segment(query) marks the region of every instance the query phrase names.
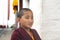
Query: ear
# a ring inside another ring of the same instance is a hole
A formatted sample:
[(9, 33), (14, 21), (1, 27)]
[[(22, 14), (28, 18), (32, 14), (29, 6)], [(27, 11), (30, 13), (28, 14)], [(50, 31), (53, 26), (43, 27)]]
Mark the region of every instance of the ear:
[(20, 18), (18, 18), (18, 23), (20, 20)]
[(19, 25), (21, 25), (21, 18), (19, 18), (19, 22), (18, 20)]
[(20, 18), (18, 18), (18, 22), (20, 22)]

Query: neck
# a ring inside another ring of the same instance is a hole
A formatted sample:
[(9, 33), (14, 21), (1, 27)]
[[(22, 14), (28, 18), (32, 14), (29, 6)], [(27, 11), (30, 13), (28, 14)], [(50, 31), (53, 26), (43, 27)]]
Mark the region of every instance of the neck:
[(28, 31), (30, 31), (30, 28), (25, 27), (21, 27), (25, 30)]

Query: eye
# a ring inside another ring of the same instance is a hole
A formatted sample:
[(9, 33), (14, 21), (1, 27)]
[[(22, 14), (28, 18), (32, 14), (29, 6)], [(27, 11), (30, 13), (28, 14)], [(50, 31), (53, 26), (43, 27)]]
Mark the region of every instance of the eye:
[(33, 19), (33, 16), (26, 15), (25, 18), (28, 19)]
[(24, 17), (27, 19), (29, 19), (29, 17)]
[(29, 18), (28, 14), (27, 16), (25, 16), (26, 19), (30, 19)]

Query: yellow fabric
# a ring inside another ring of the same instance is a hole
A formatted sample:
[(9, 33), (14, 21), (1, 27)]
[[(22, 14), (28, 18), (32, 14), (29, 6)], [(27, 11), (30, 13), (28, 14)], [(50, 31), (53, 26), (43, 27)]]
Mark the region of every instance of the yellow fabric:
[(13, 0), (13, 6), (17, 6), (16, 5), (18, 6), (18, 0)]
[(16, 14), (17, 9), (16, 11), (14, 8), (14, 14)]
[(14, 14), (15, 14), (17, 10), (16, 11), (16, 7), (15, 9), (14, 6), (18, 6), (18, 0), (13, 0), (13, 9), (14, 7), (13, 11), (14, 9)]
[(34, 37), (32, 35), (32, 40), (34, 40)]

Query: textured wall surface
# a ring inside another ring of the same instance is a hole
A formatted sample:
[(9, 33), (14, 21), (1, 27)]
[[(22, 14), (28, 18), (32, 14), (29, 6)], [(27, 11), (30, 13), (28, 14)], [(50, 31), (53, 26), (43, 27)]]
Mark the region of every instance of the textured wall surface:
[(41, 26), (42, 34), (42, 40), (60, 40), (60, 0), (43, 0), (43, 5), (42, 3), (43, 7), (43, 8), (42, 12), (43, 10), (42, 16), (43, 20), (42, 21), (42, 28)]

